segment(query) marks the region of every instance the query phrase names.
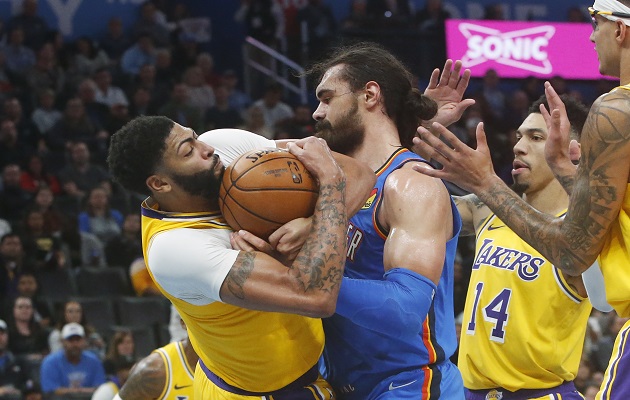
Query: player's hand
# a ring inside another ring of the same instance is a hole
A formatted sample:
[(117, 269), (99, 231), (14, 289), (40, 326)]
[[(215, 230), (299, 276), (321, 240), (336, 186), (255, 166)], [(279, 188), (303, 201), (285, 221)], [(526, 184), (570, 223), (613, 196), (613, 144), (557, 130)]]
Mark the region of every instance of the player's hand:
[(332, 153), (324, 139), (313, 137), (310, 137), (296, 141), (288, 143), (287, 146), (288, 151), (295, 155), (313, 175), (320, 181), (328, 179), (337, 179), (341, 176), (344, 176), (343, 172), (333, 157)]
[(312, 218), (297, 218), (285, 224), (279, 228), (269, 236), (269, 242), (273, 248), (288, 260), (294, 260), (305, 242), (312, 225)]
[(461, 117), (466, 109), (476, 102), (472, 99), (462, 99), (470, 81), (471, 71), (467, 68), (461, 76), (462, 62), (458, 59), (454, 64), (451, 59), (447, 59), (440, 76), (440, 70), (437, 68), (432, 72), (429, 83), (423, 94), (434, 100), (438, 106), (438, 110), (436, 116), (424, 125), (428, 126), (435, 121), (445, 126), (448, 126), (458, 121)]
[[(433, 159), (442, 165), (442, 169), (435, 169), (415, 164), (412, 169), (429, 176), (447, 180), (469, 191), (477, 194), (483, 191), (487, 185), (492, 183), (495, 174), (483, 127), (483, 123), (479, 123), (476, 131), (477, 149), (473, 149), (461, 141), (450, 131), (439, 123), (434, 123), (431, 128), (432, 132), (420, 126), (417, 131), (420, 136), (413, 139), (415, 149), (427, 160)], [(441, 140), (440, 136), (448, 142), (450, 146)]]
[(238, 232), (233, 232), (230, 236), (230, 242), (233, 249), (238, 250), (251, 252), (252, 251), (259, 251), (270, 255), (275, 256), (274, 248), (270, 244), (264, 240), (247, 231), (243, 230), (239, 230)]
[(545, 94), (549, 105), (550, 113), (541, 103), (540, 111), (546, 123), (548, 131), (548, 137), (545, 144), (545, 157), (548, 164), (555, 173), (560, 173), (561, 175), (574, 174), (577, 169), (574, 162), (579, 160), (580, 153), (577, 141), (570, 139), (570, 131), (571, 127), (564, 104), (549, 82), (545, 82)]

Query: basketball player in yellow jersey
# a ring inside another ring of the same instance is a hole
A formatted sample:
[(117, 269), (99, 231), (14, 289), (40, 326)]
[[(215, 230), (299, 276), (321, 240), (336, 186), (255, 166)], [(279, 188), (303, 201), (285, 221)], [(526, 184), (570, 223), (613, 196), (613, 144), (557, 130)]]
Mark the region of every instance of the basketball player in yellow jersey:
[[(188, 328), (189, 338), (200, 360), (194, 378), (195, 398), (212, 400), (257, 398), (328, 399), (334, 396), (328, 384), (319, 377), (316, 365), (323, 349), (324, 339), (320, 317), (330, 316), (334, 311), (344, 267), (348, 210), (357, 210), (365, 201), (375, 181), (374, 173), (367, 167), (347, 157), (332, 154), (322, 139), (310, 138), (288, 144), (288, 150), (298, 157), (319, 183), (320, 192), (313, 217), (313, 227), (306, 242), (293, 262), (287, 266), (262, 252), (233, 250), (230, 243), (230, 230), (218, 211), (218, 191), (224, 167), (213, 147), (198, 139), (194, 131), (163, 117), (140, 117), (131, 121), (112, 136), (108, 161), (113, 176), (127, 189), (149, 195), (142, 205), (143, 249), (148, 269), (161, 292), (173, 303)], [(346, 203), (346, 175), (349, 183), (348, 195), (352, 200)]]
[[(622, 318), (630, 315), (630, 175), (630, 54), (630, 0), (596, 0), (590, 10), (593, 20), (593, 30), (590, 40), (595, 44), (601, 74), (619, 77), (621, 86), (599, 97), (592, 105), (581, 136), (582, 155), (577, 170), (568, 155), (570, 129), (564, 105), (549, 83), (545, 83), (545, 90), (552, 114), (540, 109), (547, 122), (549, 136), (545, 148), (545, 157), (556, 177), (570, 195), (568, 211), (563, 219), (538, 212), (509, 189), (494, 172), (482, 124), (477, 127), (477, 149), (473, 150), (460, 141), (447, 129), (438, 124), (433, 124), (430, 132), (422, 127), (417, 130), (421, 137), (415, 140), (416, 150), (442, 164), (443, 170), (416, 169), (421, 173), (451, 181), (474, 193), (506, 224), (556, 266), (568, 275), (579, 276), (598, 258), (605, 284), (607, 300)], [(630, 321), (620, 331), (597, 399), (627, 399), (630, 392)], [(445, 145), (436, 135), (442, 135), (452, 147)]]
[(131, 371), (129, 377), (114, 400), (194, 400), (193, 389), (193, 383), (195, 367), (199, 358), (187, 338), (181, 341), (173, 342), (161, 348), (155, 350), (148, 356), (138, 362)]
[[(453, 198), (462, 217), (462, 235), (476, 235), (476, 254), (467, 295), (461, 334), (458, 366), (462, 374), (468, 400), (483, 400), (493, 395), (506, 400), (512, 398), (547, 398), (551, 395), (567, 400), (583, 398), (576, 390), (572, 382), (578, 370), (591, 304), (585, 299), (586, 291), (581, 277), (566, 276), (520, 238), (483, 204), (475, 194)], [(513, 189), (522, 194), (523, 199), (540, 212), (556, 216), (564, 215), (568, 202), (568, 196), (544, 160), (544, 147), (548, 135), (546, 124), (539, 108), (542, 103), (548, 108), (544, 95), (530, 106), (529, 114), (517, 131), (517, 142), (514, 147)], [(569, 97), (565, 97), (572, 135), (578, 137), (588, 113), (587, 107)]]

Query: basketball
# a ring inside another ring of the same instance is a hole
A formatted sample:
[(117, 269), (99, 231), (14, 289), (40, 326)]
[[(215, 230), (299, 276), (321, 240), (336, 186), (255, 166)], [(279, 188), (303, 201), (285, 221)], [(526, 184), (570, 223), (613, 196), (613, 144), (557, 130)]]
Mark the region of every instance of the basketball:
[(219, 197), (220, 209), (227, 223), (236, 231), (241, 229), (246, 230), (265, 240), (278, 228), (287, 222), (300, 217), (312, 216), (319, 192), (317, 181), (297, 158), (286, 150), (277, 149), (252, 150), (242, 155), (226, 168), (220, 188)]

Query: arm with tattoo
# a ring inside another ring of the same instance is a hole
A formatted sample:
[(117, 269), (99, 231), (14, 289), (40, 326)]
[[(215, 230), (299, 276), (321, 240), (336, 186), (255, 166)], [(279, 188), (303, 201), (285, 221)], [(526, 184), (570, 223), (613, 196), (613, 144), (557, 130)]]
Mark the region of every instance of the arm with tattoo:
[(474, 235), (479, 227), (480, 223), (484, 221), (491, 212), (487, 206), (474, 194), (470, 194), (463, 196), (452, 196), (453, 200), (456, 205), (462, 220), (462, 227), (460, 232), (460, 236), (470, 236)]
[(119, 395), (122, 400), (140, 400), (157, 399), (163, 393), (166, 383), (166, 372), (164, 363), (161, 356), (157, 353), (152, 353), (139, 362), (133, 367), (127, 380), (120, 390)]

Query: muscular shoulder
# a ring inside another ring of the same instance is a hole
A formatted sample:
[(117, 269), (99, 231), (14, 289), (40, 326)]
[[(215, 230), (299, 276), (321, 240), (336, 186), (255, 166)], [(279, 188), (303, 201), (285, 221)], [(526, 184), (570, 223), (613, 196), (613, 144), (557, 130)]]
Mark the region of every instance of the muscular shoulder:
[(132, 369), (128, 379), (121, 389), (120, 394), (121, 398), (126, 400), (155, 399), (162, 393), (166, 383), (166, 367), (162, 358), (158, 353), (152, 353), (137, 363)]
[(630, 122), (630, 91), (626, 90), (617, 90), (601, 95), (593, 104), (590, 111), (585, 128), (583, 132), (588, 134), (593, 133), (597, 135), (599, 139), (607, 143), (614, 143), (627, 140), (630, 136), (630, 132), (626, 129)]

